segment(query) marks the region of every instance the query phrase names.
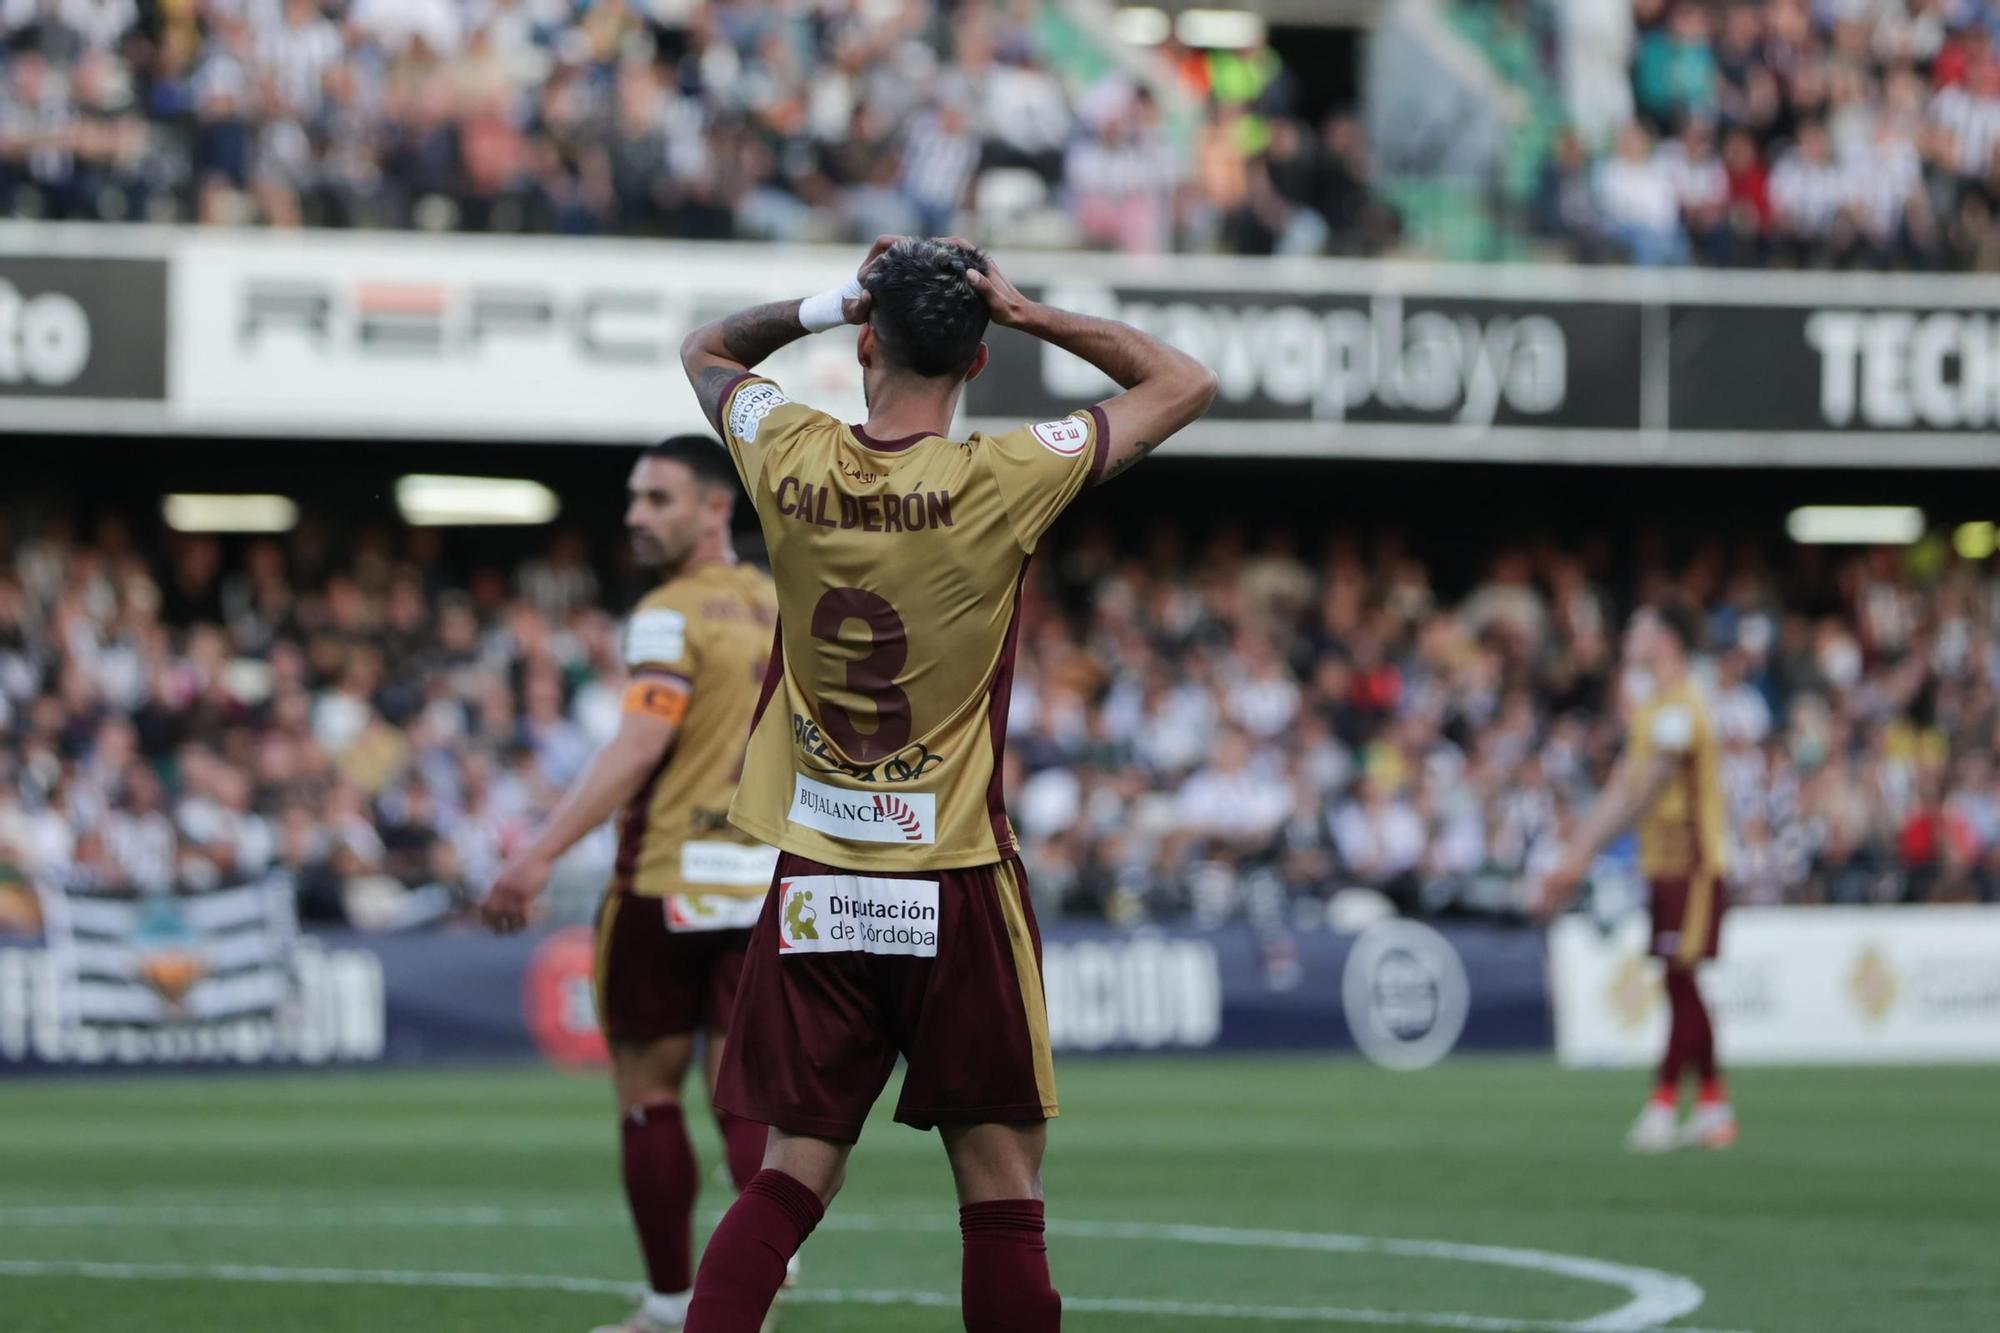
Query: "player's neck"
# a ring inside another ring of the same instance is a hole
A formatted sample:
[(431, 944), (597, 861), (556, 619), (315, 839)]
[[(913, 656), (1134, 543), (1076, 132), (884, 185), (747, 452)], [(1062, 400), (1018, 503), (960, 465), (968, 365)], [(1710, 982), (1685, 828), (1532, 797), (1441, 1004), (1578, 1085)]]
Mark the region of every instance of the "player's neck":
[(948, 437), (958, 398), (958, 387), (955, 383), (950, 389), (940, 393), (915, 386), (883, 385), (873, 397), (863, 429), (868, 437), (877, 440), (901, 440), (922, 436)]
[(724, 539), (719, 542), (707, 542), (699, 544), (678, 566), (662, 569), (661, 581), (666, 582), (693, 574), (703, 569), (714, 566), (733, 566), (738, 562), (734, 548)]

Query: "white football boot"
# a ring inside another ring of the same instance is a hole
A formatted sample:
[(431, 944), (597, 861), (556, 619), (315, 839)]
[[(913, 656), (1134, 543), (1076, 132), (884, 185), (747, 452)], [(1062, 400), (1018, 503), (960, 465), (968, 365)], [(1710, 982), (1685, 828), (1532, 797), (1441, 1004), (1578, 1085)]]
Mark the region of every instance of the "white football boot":
[(1734, 1146), (1741, 1132), (1732, 1106), (1725, 1101), (1700, 1102), (1690, 1115), (1681, 1136), (1681, 1142), (1685, 1146), (1716, 1150), (1723, 1150)]
[(1646, 1105), (1632, 1125), (1625, 1140), (1628, 1150), (1640, 1153), (1664, 1153), (1681, 1145), (1677, 1109), (1673, 1106), (1650, 1098)]

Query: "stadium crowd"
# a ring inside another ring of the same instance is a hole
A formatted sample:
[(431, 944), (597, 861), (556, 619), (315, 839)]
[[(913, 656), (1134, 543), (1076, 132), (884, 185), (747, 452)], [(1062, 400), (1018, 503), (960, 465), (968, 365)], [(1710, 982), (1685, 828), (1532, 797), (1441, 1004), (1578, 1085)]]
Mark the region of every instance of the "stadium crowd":
[(1561, 89), (1572, 127), (1558, 139), (1545, 169), (1536, 210), (1541, 231), (1567, 239), (1583, 257), (1630, 259), (1639, 263), (2000, 271), (2000, 51), (1995, 50), (1996, 9), (1980, 0), (1577, 0), (1540, 11), (1550, 77)]
[(1311, 126), (1296, 118), (1298, 86), (1269, 49), (1119, 51), (1025, 0), (89, 0), (0, 0), (0, 215), (825, 241), (963, 229), (1021, 244), (1312, 252), (1372, 250), (1394, 237), (1395, 219), (1376, 197), (1365, 139), (1351, 116)]
[[(1451, 594), (1397, 541), (1338, 534), (1316, 548), (1224, 530), (1199, 542), (1163, 525), (1140, 546), (1086, 530), (1044, 549), (1025, 610), (1006, 776), (1043, 909), (1110, 919), (1321, 920), (1337, 890), (1375, 889), (1414, 911), (1515, 914), (1615, 754), (1630, 684), (1615, 673), (1620, 619), (1638, 598), (1684, 597), (1707, 609), (1712, 692), (1725, 734), (1737, 900), (1750, 903), (2000, 900), (2000, 579), (1924, 547), (1838, 556), (1799, 547), (1788, 564), (1715, 542), (1672, 564), (1644, 538), (1615, 562), (1610, 540), (1499, 549), (1478, 584)], [(43, 882), (153, 889), (238, 882), (277, 867), (293, 874), (307, 918), (394, 928), (466, 905), (617, 723), (620, 667), (611, 585), (573, 532), (512, 569), (473, 564), (429, 529), (333, 542), (310, 520), (284, 539), (141, 541), (110, 520), (85, 539), (56, 524), (0, 540), (0, 856)], [(611, 849), (602, 833), (568, 863), (577, 905), (601, 888)], [(1599, 867), (1607, 893), (1630, 881), (1629, 846)]]

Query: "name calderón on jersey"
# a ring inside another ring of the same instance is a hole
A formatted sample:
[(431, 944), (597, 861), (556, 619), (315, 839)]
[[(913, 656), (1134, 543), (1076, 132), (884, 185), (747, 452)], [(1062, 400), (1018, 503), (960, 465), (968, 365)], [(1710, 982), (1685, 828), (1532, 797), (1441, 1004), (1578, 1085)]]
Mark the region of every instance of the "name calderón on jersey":
[(1002, 805), (999, 780), (1022, 580), (1028, 558), (1055, 517), (1101, 472), (1109, 441), (1099, 409), (964, 442), (931, 435), (884, 441), (786, 398), (771, 381), (750, 375), (731, 388), (722, 414), (727, 442), (758, 513), (773, 564), (782, 623), (782, 650), (755, 721), (731, 819), (751, 836), (825, 864), (862, 869), (946, 869), (988, 864), (1015, 853), (1016, 841)]

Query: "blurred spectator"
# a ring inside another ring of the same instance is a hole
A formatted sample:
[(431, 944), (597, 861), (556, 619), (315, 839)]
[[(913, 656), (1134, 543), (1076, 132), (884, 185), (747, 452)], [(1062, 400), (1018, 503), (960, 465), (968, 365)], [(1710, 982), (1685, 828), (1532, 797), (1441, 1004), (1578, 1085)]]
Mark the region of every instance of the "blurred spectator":
[(1635, 124), (1621, 129), (1616, 154), (1598, 163), (1594, 184), (1597, 205), (1605, 233), (1632, 263), (1647, 267), (1684, 262), (1687, 253), (1674, 177), (1653, 152), (1647, 131)]

